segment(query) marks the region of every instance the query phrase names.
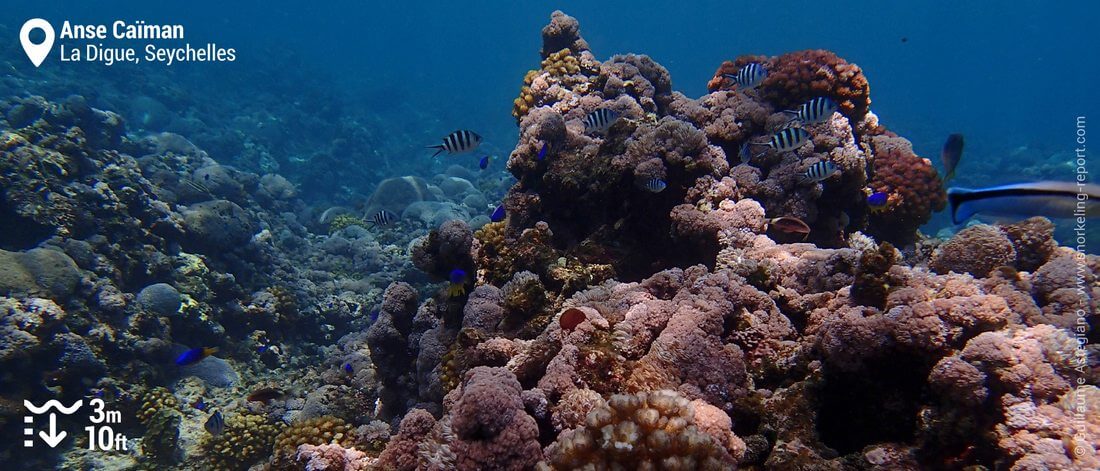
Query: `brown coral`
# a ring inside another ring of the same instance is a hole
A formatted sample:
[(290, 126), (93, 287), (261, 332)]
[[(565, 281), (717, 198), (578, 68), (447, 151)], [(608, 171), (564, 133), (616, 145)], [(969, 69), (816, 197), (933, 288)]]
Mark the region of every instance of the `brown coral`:
[(149, 390), (141, 396), (139, 407), (135, 414), (139, 421), (146, 425), (161, 410), (177, 411), (179, 407), (179, 402), (173, 394), (165, 388), (161, 387), (156, 387)]
[(995, 227), (987, 225), (975, 225), (962, 230), (934, 252), (929, 267), (937, 273), (945, 274), (949, 272), (968, 273), (976, 277), (986, 277), (997, 267), (1012, 265), (1016, 259), (1016, 252), (1011, 242), (1002, 231)]
[(277, 461), (292, 461), (300, 445), (321, 445), (333, 443), (345, 446), (351, 446), (355, 441), (354, 428), (342, 419), (329, 416), (320, 416), (295, 422), (281, 432), (274, 440), (274, 449)]
[(929, 160), (920, 157), (913, 152), (911, 143), (903, 138), (884, 135), (871, 137), (874, 174), (868, 184), (873, 191), (890, 194), (885, 210), (870, 214), (868, 232), (877, 238), (903, 246), (913, 241), (918, 228), (930, 219), (932, 212), (943, 210), (946, 204), (946, 194), (936, 171)]
[(761, 56), (742, 56), (732, 61), (723, 62), (708, 83), (708, 89), (712, 91), (731, 87), (731, 83), (723, 74), (736, 74), (740, 68), (751, 62), (761, 62), (768, 71), (768, 75), (760, 85), (762, 95), (778, 109), (793, 109), (812, 98), (822, 96), (831, 98), (840, 106), (840, 112), (855, 121), (861, 120), (868, 111), (870, 104), (870, 85), (858, 65), (849, 63), (832, 52), (820, 49), (791, 52), (768, 60)]
[(275, 438), (280, 430), (279, 426), (256, 414), (243, 414), (228, 417), (225, 421), (225, 428), (222, 434), (208, 438), (203, 445), (212, 469), (241, 470), (247, 469), (256, 462), (270, 456)]
[(588, 50), (588, 44), (579, 34), (579, 23), (574, 17), (567, 15), (559, 10), (552, 12), (550, 23), (542, 29), (542, 36), (543, 44), (541, 54), (543, 58), (547, 58), (553, 53), (567, 48), (579, 52)]

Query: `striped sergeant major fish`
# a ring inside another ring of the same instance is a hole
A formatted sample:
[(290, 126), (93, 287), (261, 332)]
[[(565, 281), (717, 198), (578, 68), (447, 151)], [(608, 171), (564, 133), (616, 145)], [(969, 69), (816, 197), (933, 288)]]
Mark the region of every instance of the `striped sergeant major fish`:
[(644, 182), (643, 187), (648, 191), (654, 193), (659, 193), (667, 188), (667, 182), (661, 179), (657, 178), (650, 178)]
[(977, 214), (1015, 218), (1042, 216), (1050, 218), (1093, 218), (1100, 217), (1100, 185), (1058, 181), (1038, 181), (1005, 185), (979, 189), (972, 189), (953, 187), (946, 190), (953, 223), (958, 224)]
[(613, 110), (606, 108), (600, 108), (593, 111), (586, 116), (584, 120), (585, 132), (596, 131), (606, 133), (609, 128), (617, 121), (621, 114)]
[(794, 116), (791, 121), (798, 121), (804, 124), (817, 124), (828, 120), (839, 108), (838, 103), (827, 97), (816, 97), (801, 105), (795, 110), (786, 110), (783, 112)]
[(823, 181), (829, 178), (839, 170), (837, 166), (834, 162), (827, 160), (822, 160), (811, 165), (804, 174), (804, 177), (808, 180), (816, 183)]
[(438, 149), (433, 156), (434, 157), (445, 151), (451, 155), (470, 152), (476, 149), (482, 143), (482, 137), (478, 134), (469, 130), (457, 130), (444, 137), (441, 144), (426, 147), (432, 149)]
[(722, 74), (723, 77), (732, 81), (740, 88), (745, 89), (752, 89), (756, 87), (768, 76), (768, 71), (759, 63), (753, 62), (744, 66), (735, 74)]
[(810, 133), (801, 127), (794, 126), (792, 127), (786, 127), (773, 134), (767, 141), (759, 142), (749, 141), (743, 144), (739, 152), (740, 161), (744, 164), (749, 162), (751, 158), (761, 156), (763, 153), (752, 155), (749, 147), (752, 145), (762, 145), (767, 146), (780, 152), (785, 152), (795, 150), (811, 140), (812, 136)]
[(398, 216), (393, 213), (383, 209), (376, 212), (373, 216), (371, 220), (372, 224), (378, 226), (386, 226), (398, 220)]
[(780, 152), (785, 152), (794, 150), (809, 142), (812, 136), (809, 132), (800, 127), (787, 127), (773, 134), (766, 145)]

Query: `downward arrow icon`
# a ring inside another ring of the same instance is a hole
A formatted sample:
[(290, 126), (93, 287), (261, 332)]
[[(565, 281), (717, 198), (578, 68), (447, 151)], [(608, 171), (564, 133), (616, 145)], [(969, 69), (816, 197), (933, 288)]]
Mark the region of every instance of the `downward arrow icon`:
[(51, 413), (49, 417), (50, 426), (48, 435), (45, 431), (39, 431), (39, 435), (51, 448), (55, 447), (67, 436), (67, 432), (63, 431), (58, 432), (56, 429), (56, 414)]

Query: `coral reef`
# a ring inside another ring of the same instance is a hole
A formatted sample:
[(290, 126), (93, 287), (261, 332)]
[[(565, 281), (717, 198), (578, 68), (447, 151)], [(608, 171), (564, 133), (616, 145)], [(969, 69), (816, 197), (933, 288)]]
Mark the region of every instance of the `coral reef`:
[[(643, 56), (618, 56), (600, 65), (585, 87), (541, 71), (526, 76), (519, 139), (508, 165), (517, 181), (504, 200), (506, 218), (475, 231), (471, 248), (478, 283), (464, 304), (461, 326), (427, 331), (421, 338), (418, 381), (449, 388), (438, 420), (420, 408), (409, 411), (380, 461), (390, 468), (492, 466), (462, 445), (472, 436), (496, 441), (513, 424), (509, 410), (537, 425), (544, 469), (664, 468), (895, 469), (1029, 466), (1048, 461), (1070, 469), (1088, 469), (1095, 456), (1068, 452), (1092, 447), (1064, 417), (1071, 384), (1093, 385), (1096, 370), (1073, 370), (1073, 327), (1090, 333), (1095, 302), (1097, 259), (1055, 246), (1048, 223), (1038, 219), (1004, 227), (972, 226), (946, 242), (919, 240), (917, 228), (944, 205), (943, 189), (934, 168), (870, 113), (869, 87), (859, 68), (825, 51), (807, 51), (771, 58), (748, 55), (723, 65), (719, 73), (732, 73), (750, 60), (764, 63), (772, 73), (757, 92), (734, 91), (717, 73), (711, 93), (695, 101), (670, 90), (667, 72)], [(739, 165), (731, 160), (741, 145), (776, 131), (788, 121), (782, 113), (818, 95), (841, 102), (840, 113), (808, 127), (813, 143), (789, 152), (756, 149)], [(559, 60), (562, 43), (579, 40), (573, 20), (555, 15), (542, 53)], [(768, 225), (781, 216), (802, 219), (811, 229), (807, 243), (778, 243)], [(622, 115), (605, 133), (588, 134), (580, 120), (600, 107)], [(805, 182), (806, 167), (824, 161), (836, 163), (840, 174), (820, 182)], [(1087, 296), (1070, 299), (1072, 260), (1083, 260)], [(889, 193), (885, 209), (870, 214), (865, 195), (875, 190)], [(667, 183), (660, 192), (645, 191), (649, 178)], [(418, 315), (440, 311), (440, 305), (426, 302)], [(493, 396), (468, 402), (474, 392)], [(439, 276), (432, 263), (419, 266)], [(482, 408), (506, 412), (490, 416)]]
[(306, 445), (299, 446), (295, 459), (297, 463), (307, 470), (314, 471), (366, 471), (371, 469), (369, 459), (365, 453), (355, 449), (344, 448), (337, 444)]
[[(693, 99), (673, 90), (669, 72), (649, 56), (625, 53), (597, 62), (575, 19), (556, 11), (543, 32), (540, 69), (528, 72), (513, 109), (520, 132), (503, 171), (432, 161), (425, 172), (390, 161), (414, 136), (379, 140), (371, 120), (323, 123), (336, 102), (297, 90), (285, 113), (270, 99), (246, 106), (230, 124), (196, 108), (176, 116), (180, 102), (153, 76), (133, 80), (142, 95), (119, 105), (125, 116), (96, 108), (80, 95), (49, 99), (26, 93), (0, 101), (0, 387), (0, 428), (18, 434), (21, 401), (101, 399), (126, 414), (121, 428), (141, 445), (134, 453), (113, 455), (110, 467), (202, 469), (1097, 469), (1100, 438), (1096, 314), (1100, 297), (1100, 258), (1057, 245), (1052, 224), (1041, 217), (1007, 225), (973, 225), (950, 237), (924, 238), (917, 229), (944, 206), (943, 185), (933, 167), (871, 112), (869, 85), (860, 68), (827, 51), (809, 50), (771, 57), (748, 55), (721, 64), (705, 95)], [(0, 460), (22, 469), (99, 469), (109, 466), (82, 447), (21, 455), (0, 445)], [(803, 126), (810, 138), (796, 149), (765, 143), (789, 124), (787, 111), (817, 96), (836, 100), (840, 112)], [(757, 89), (745, 90), (721, 76), (757, 61), (770, 72)], [(217, 347), (217, 353), (192, 364), (175, 361), (184, 351)], [(596, 110), (609, 110), (613, 121), (599, 130), (585, 122)], [(827, 162), (838, 169), (820, 180), (807, 172)], [(870, 212), (867, 194), (887, 193), (886, 204)], [(804, 222), (792, 238), (781, 234), (788, 217)], [(224, 415), (224, 429), (205, 425), (215, 410)], [(0, 88), (36, 84), (13, 75)]]
[(161, 387), (156, 387), (144, 393), (138, 401), (139, 406), (137, 407), (136, 417), (140, 422), (147, 425), (162, 411), (169, 412), (177, 410), (179, 406), (179, 402), (173, 394), (165, 388)]
[(535, 420), (524, 411), (520, 384), (512, 373), (502, 368), (477, 367), (467, 372), (461, 386), (448, 394), (445, 403), (449, 412), (438, 422), (424, 411), (414, 409), (402, 421), (399, 432), (379, 457), (379, 465), (396, 469), (413, 469), (417, 466), (432, 468), (467, 470), (492, 469), (531, 469), (543, 456), (538, 439), (539, 431)]

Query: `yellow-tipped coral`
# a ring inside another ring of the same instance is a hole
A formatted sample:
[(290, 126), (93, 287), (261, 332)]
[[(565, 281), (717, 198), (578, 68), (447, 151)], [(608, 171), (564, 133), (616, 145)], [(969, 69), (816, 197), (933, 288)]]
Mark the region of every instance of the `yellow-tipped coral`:
[(139, 402), (138, 409), (135, 414), (139, 421), (144, 425), (148, 425), (152, 418), (159, 412), (163, 410), (170, 411), (177, 411), (179, 403), (175, 396), (165, 388), (161, 387), (156, 387), (143, 393)]
[(292, 460), (299, 446), (304, 444), (315, 445), (334, 443), (347, 447), (355, 443), (354, 428), (342, 419), (330, 416), (322, 416), (295, 422), (285, 429), (275, 438), (274, 449), (277, 460)]
[(280, 427), (276, 424), (271, 422), (261, 415), (253, 414), (233, 415), (226, 419), (223, 433), (209, 438), (203, 444), (211, 469), (228, 470), (245, 470), (255, 463), (270, 456), (275, 438), (279, 433)]
[(580, 59), (568, 47), (550, 54), (541, 62), (540, 70), (529, 70), (524, 78), (524, 82), (519, 95), (513, 102), (513, 109), (512, 113), (518, 122), (533, 108), (547, 103), (536, 103), (536, 96), (531, 87), (536, 77), (545, 72), (547, 82), (560, 85), (570, 90), (579, 85), (588, 83), (589, 79), (588, 75), (598, 74), (598, 70), (592, 69), (591, 64), (587, 69), (583, 67)]
[(366, 227), (367, 223), (362, 219), (349, 214), (342, 214), (335, 216), (329, 224), (329, 233), (331, 234), (347, 227), (355, 225), (356, 226)]
[(735, 461), (728, 451), (710, 436), (696, 427), (693, 409), (689, 400), (672, 391), (663, 390), (629, 395), (613, 395), (604, 407), (597, 407), (587, 414), (584, 425), (562, 433), (548, 451), (549, 462), (538, 463), (539, 470), (604, 469), (724, 470), (733, 468)]

